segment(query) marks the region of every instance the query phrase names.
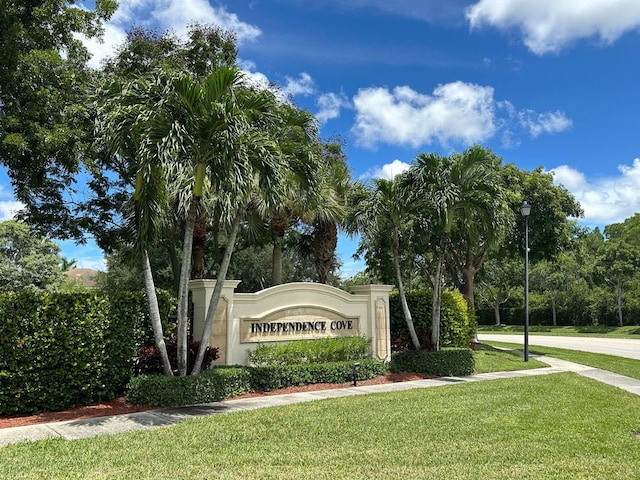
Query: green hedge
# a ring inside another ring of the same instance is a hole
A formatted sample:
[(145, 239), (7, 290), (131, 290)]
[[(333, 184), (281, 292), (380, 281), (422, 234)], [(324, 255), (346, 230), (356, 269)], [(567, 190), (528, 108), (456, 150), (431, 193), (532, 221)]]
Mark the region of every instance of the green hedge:
[[(133, 363), (138, 347), (148, 336), (146, 299), (142, 293), (119, 293), (108, 296), (95, 293), (24, 292), (0, 293), (0, 414), (31, 413), (41, 411), (53, 411), (112, 397), (123, 391), (132, 374)], [(159, 298), (165, 316), (172, 304), (169, 295), (160, 293)]]
[(176, 376), (172, 377), (161, 375), (144, 375), (132, 378), (126, 400), (135, 404), (144, 404), (158, 406), (179, 406), (214, 402), (234, 396), (253, 391), (250, 372), (245, 368), (241, 367), (212, 367), (197, 376)]
[(352, 361), (370, 357), (370, 341), (363, 337), (356, 336), (352, 337), (326, 338), (307, 340), (300, 340), (284, 343), (264, 345), (259, 345), (255, 350), (248, 353), (250, 363), (256, 366), (289, 365), (294, 365), (306, 363), (327, 363), (345, 361)]
[[(353, 362), (334, 362), (336, 363), (259, 367), (212, 367), (198, 376), (170, 377), (159, 375), (145, 375), (132, 379), (127, 400), (132, 403), (160, 406), (177, 406), (213, 402), (244, 393), (255, 391), (264, 391), (292, 386), (319, 383), (343, 383), (353, 381)], [(372, 359), (359, 360), (358, 379), (363, 380), (373, 378), (384, 374), (388, 371), (385, 363)]]
[[(260, 391), (265, 391), (293, 386), (320, 383), (342, 383), (351, 381), (353, 377), (353, 365), (357, 362), (351, 361), (347, 362), (336, 362), (320, 364), (307, 364), (253, 367), (249, 367), (254, 389)], [(359, 380), (371, 379), (386, 373), (388, 367), (382, 362), (374, 359), (368, 358), (358, 360), (359, 365), (357, 374)]]
[(470, 349), (462, 348), (445, 348), (435, 352), (422, 351), (418, 352), (393, 352), (389, 366), (389, 370), (394, 373), (403, 372), (411, 372), (420, 373), (437, 376), (465, 376), (474, 374), (475, 364), (473, 353)]
[[(455, 347), (466, 348), (474, 338), (477, 327), (477, 322), (473, 311), (469, 309), (466, 301), (463, 295), (457, 291), (442, 291), (441, 307), (440, 344), (444, 347)], [(407, 302), (412, 315), (414, 326), (421, 335), (429, 335), (431, 331), (432, 301), (432, 292), (427, 290), (413, 290), (406, 293)], [(389, 297), (390, 305), (390, 324), (392, 336), (407, 336), (408, 332), (398, 292), (392, 292)]]

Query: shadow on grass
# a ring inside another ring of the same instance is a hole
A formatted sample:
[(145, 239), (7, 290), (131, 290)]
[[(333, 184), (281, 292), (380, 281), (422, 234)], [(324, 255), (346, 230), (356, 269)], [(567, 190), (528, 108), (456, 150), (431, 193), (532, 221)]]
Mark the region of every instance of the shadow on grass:
[(590, 333), (605, 334), (616, 330), (616, 327), (605, 326), (601, 325), (590, 325), (588, 326), (584, 326), (577, 329), (577, 332), (582, 333)]

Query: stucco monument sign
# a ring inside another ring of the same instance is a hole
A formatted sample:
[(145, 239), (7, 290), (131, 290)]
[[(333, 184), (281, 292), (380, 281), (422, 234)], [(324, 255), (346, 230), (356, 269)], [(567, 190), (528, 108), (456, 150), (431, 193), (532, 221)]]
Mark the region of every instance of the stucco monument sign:
[[(312, 283), (291, 283), (269, 288), (255, 293), (234, 293), (239, 281), (230, 280), (225, 282), (210, 338), (210, 345), (219, 348), (220, 357), (215, 363), (220, 365), (247, 364), (247, 351), (255, 349), (259, 344), (329, 337), (352, 336), (363, 336), (371, 341), (373, 358), (388, 360), (390, 356), (389, 307), (388, 297), (392, 287), (387, 285), (366, 285), (352, 287), (352, 294), (330, 286)], [(215, 286), (216, 280), (194, 280), (189, 283), (194, 307), (193, 324), (194, 337), (199, 338), (202, 334), (207, 308)]]

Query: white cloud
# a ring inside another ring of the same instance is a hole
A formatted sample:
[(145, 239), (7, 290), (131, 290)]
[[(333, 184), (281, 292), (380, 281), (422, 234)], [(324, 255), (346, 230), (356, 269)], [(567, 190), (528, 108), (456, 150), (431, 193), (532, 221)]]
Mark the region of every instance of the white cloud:
[(397, 144), (415, 147), (436, 142), (445, 145), (455, 141), (461, 141), (467, 144), (484, 141), (495, 134), (493, 88), (458, 81), (437, 86), (432, 95), (422, 94), (406, 86), (395, 87), (391, 92), (388, 88), (368, 88), (359, 90), (353, 99), (354, 106), (357, 112), (356, 121), (352, 131), (360, 145), (372, 147), (379, 143)]
[(357, 115), (351, 131), (359, 145), (372, 148), (382, 143), (409, 146), (414, 148), (435, 143), (447, 148), (453, 143), (461, 143), (466, 146), (487, 141), (501, 130), (505, 148), (517, 145), (519, 140), (516, 129), (523, 129), (534, 138), (540, 135), (561, 132), (571, 127), (572, 121), (561, 111), (539, 113), (532, 110), (517, 110), (509, 101), (495, 101), (493, 88), (459, 81), (437, 86), (431, 95), (419, 93), (407, 86), (396, 87), (392, 90), (381, 87), (362, 89), (352, 98)]
[(488, 25), (503, 30), (515, 28), (519, 29), (523, 37), (524, 44), (534, 53), (538, 55), (558, 52), (577, 40), (582, 39), (596, 38), (604, 44), (611, 44), (625, 33), (640, 29), (640, 2), (635, 0), (481, 0), (466, 10), (466, 16), (472, 29)]
[(101, 62), (108, 57), (113, 55), (118, 47), (123, 44), (126, 38), (126, 33), (124, 29), (112, 24), (106, 24), (103, 37), (99, 39), (95, 38), (88, 39), (82, 36), (78, 36), (82, 41), (91, 54), (91, 58), (89, 64), (92, 68), (97, 69), (101, 67)]
[(23, 203), (16, 201), (0, 201), (0, 221), (5, 221), (14, 219), (15, 214), (24, 207)]
[(285, 78), (285, 84), (282, 89), (285, 94), (292, 96), (300, 95), (307, 96), (315, 93), (315, 87), (314, 82), (310, 75), (305, 72), (300, 73), (298, 78), (294, 78), (287, 76)]
[(317, 98), (316, 103), (320, 109), (315, 115), (319, 123), (322, 124), (331, 119), (339, 117), (342, 108), (347, 108), (351, 105), (344, 94), (327, 93), (321, 95)]
[(251, 61), (244, 60), (240, 60), (238, 63), (243, 73), (249, 84), (257, 88), (261, 88), (266, 89), (274, 87), (267, 76), (260, 72), (254, 71), (256, 67), (255, 63)]
[(372, 178), (380, 178), (384, 179), (391, 180), (396, 176), (409, 169), (411, 164), (396, 159), (390, 163), (386, 164), (379, 168), (374, 169), (371, 175)]
[(554, 175), (554, 183), (563, 185), (577, 198), (585, 212), (584, 222), (595, 225), (603, 225), (620, 222), (640, 211), (640, 158), (634, 158), (632, 165), (618, 165), (619, 176), (592, 180), (588, 180), (585, 175), (576, 169), (567, 165), (562, 165), (550, 170)]
[(104, 44), (94, 40), (86, 40), (85, 44), (92, 54), (91, 66), (98, 67), (103, 59), (114, 53), (114, 47), (122, 43), (126, 37), (126, 31), (133, 25), (140, 25), (146, 28), (158, 28), (162, 31), (171, 30), (182, 37), (187, 34), (189, 25), (195, 22), (202, 24), (214, 24), (224, 29), (235, 33), (239, 44), (256, 39), (261, 34), (261, 30), (255, 26), (241, 21), (236, 14), (229, 12), (224, 6), (214, 7), (206, 0), (119, 0), (119, 8), (110, 21), (105, 26)]
[(555, 112), (537, 113), (531, 110), (527, 110), (519, 113), (520, 121), (521, 125), (528, 130), (532, 137), (536, 137), (543, 133), (557, 133), (568, 129), (572, 126), (572, 122), (563, 112), (557, 111)]

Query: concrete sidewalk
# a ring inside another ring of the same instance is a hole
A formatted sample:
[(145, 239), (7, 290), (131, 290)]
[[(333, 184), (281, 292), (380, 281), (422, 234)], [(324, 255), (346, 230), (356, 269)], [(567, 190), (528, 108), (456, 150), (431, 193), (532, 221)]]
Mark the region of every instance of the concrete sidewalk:
[(32, 441), (58, 437), (70, 440), (90, 437), (98, 435), (119, 433), (148, 428), (174, 425), (186, 419), (206, 416), (214, 414), (235, 412), (282, 405), (288, 405), (316, 400), (366, 394), (399, 391), (418, 388), (427, 388), (461, 383), (534, 376), (565, 372), (573, 372), (622, 389), (640, 396), (640, 381), (610, 372), (544, 356), (531, 356), (549, 365), (549, 367), (518, 371), (481, 374), (465, 377), (451, 377), (337, 389), (229, 400), (208, 404), (171, 408), (165, 408), (136, 413), (19, 427), (0, 429), (0, 446), (23, 441)]

